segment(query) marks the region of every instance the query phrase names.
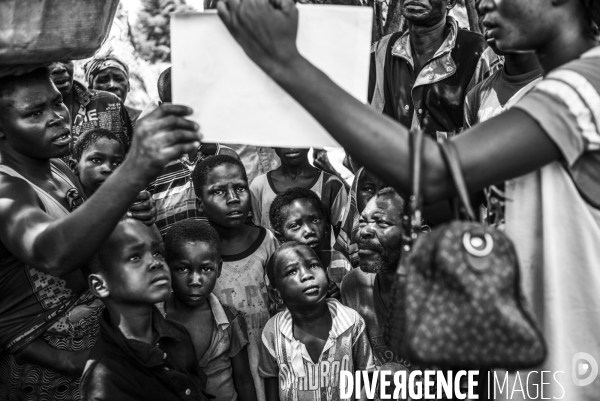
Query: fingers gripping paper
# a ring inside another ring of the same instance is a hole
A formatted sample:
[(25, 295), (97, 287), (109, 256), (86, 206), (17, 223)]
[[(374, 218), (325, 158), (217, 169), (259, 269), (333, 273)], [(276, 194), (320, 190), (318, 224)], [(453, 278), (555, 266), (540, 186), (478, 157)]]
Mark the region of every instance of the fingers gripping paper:
[[(204, 142), (212, 142), (283, 147), (314, 147), (339, 146), (320, 124), (256, 65), (245, 54), (215, 13), (173, 14), (171, 25), (173, 102), (193, 107), (195, 113), (191, 118), (200, 124)], [(299, 25), (297, 43), (300, 53), (329, 76), (336, 83), (359, 100), (365, 102), (367, 98), (372, 17), (372, 9), (364, 7), (317, 5), (299, 5)]]

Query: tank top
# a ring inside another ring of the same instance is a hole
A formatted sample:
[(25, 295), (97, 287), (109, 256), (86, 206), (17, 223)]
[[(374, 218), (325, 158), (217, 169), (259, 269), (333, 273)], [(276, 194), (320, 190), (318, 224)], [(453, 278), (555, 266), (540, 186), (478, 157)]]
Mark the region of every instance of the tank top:
[[(0, 348), (12, 353), (23, 347), (44, 332), (50, 329), (56, 333), (66, 329), (66, 325), (61, 323), (61, 319), (76, 306), (93, 298), (89, 292), (81, 288), (82, 279), (80, 270), (60, 277), (45, 273), (27, 265), (12, 255), (0, 259), (0, 329)], [(25, 181), (34, 189), (44, 207), (46, 213), (55, 219), (62, 218), (70, 213), (64, 206), (48, 193), (11, 168), (0, 164), (0, 172)], [(71, 187), (76, 188), (72, 181), (53, 163), (51, 167), (53, 176), (65, 182)]]

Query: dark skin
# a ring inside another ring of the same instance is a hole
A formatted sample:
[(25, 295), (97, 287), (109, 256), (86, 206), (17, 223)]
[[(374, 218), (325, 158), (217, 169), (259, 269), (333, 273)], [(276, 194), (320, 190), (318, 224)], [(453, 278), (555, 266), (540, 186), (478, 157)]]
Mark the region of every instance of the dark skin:
[[(357, 156), (358, 162), (380, 177), (386, 177), (386, 183), (393, 186), (404, 196), (410, 195), (411, 187), (408, 129), (391, 119), (362, 104), (333, 83), (329, 78), (300, 55), (295, 44), (297, 29), (297, 9), (291, 0), (278, 0), (271, 2), (264, 0), (226, 0), (219, 3), (219, 15), (234, 37), (250, 57), (285, 90), (301, 104), (349, 153)], [(543, 71), (549, 71), (579, 57), (583, 53), (597, 45), (595, 39), (585, 35), (587, 27), (583, 7), (579, 0), (567, 0), (552, 2), (544, 0), (482, 0), (479, 7), (484, 17), (483, 22), (502, 51), (535, 51)], [(469, 191), (474, 192), (490, 185), (524, 175), (562, 158), (558, 148), (532, 117), (518, 109), (512, 109), (465, 132), (453, 139)], [(454, 185), (436, 142), (426, 137), (423, 160), (422, 193), (425, 204), (432, 204), (455, 195)]]
[[(219, 251), (206, 242), (188, 242), (183, 244), (175, 256), (169, 260), (169, 264), (171, 272), (173, 294), (166, 303), (165, 309), (169, 318), (182, 323), (188, 330), (193, 341), (198, 361), (200, 361), (210, 346), (214, 327), (214, 318), (208, 297), (212, 291), (220, 274), (222, 263)], [(239, 399), (245, 401), (256, 401), (256, 392), (250, 369), (247, 348), (243, 348), (240, 352), (231, 359), (233, 381)]]
[(117, 141), (102, 138), (83, 152), (80, 160), (72, 163), (71, 167), (73, 171), (78, 177), (81, 184), (84, 189), (86, 197), (90, 197), (122, 163), (125, 157), (125, 153), (121, 144)]
[(281, 165), (271, 173), (271, 178), (277, 192), (282, 192), (290, 188), (299, 187), (308, 188), (320, 174), (319, 170), (312, 166), (308, 160), (308, 149), (274, 148), (276, 154), (280, 157)]
[(359, 178), (357, 186), (357, 192), (356, 196), (357, 206), (359, 213), (362, 212), (366, 205), (369, 201), (378, 191), (384, 187), (384, 182), (367, 170), (363, 170)]
[(77, 114), (75, 97), (72, 90), (74, 77), (74, 66), (73, 61), (68, 60), (66, 61), (62, 61), (51, 63), (49, 66), (50, 76), (56, 87), (60, 92), (63, 97), (63, 101), (70, 113), (70, 123), (73, 124)]
[(206, 182), (202, 189), (202, 197), (197, 199), (198, 209), (206, 215), (211, 225), (217, 232), (221, 240), (222, 254), (227, 255), (235, 255), (241, 253), (250, 247), (256, 240), (260, 232), (258, 227), (246, 225), (245, 222), (251, 207), (249, 190), (247, 180), (239, 166), (231, 164), (224, 164), (215, 168), (209, 172)]
[[(197, 145), (200, 138), (196, 124), (183, 118), (192, 112), (186, 107), (170, 105), (140, 121), (129, 158), (93, 197), (68, 216), (56, 220), (46, 213), (35, 191), (23, 180), (0, 173), (0, 219), (4, 222), (0, 227), (0, 255), (11, 254), (23, 263), (65, 280), (72, 291), (78, 292), (88, 287), (78, 269), (89, 260), (111, 234), (117, 223), (147, 184), (159, 174), (167, 163)], [(52, 174), (50, 160), (66, 155), (70, 141), (69, 116), (60, 94), (49, 78), (36, 76), (25, 80), (11, 93), (0, 98), (0, 154), (2, 162), (45, 190), (66, 208), (65, 192), (71, 188)], [(56, 368), (65, 374), (80, 376), (87, 358), (87, 351), (66, 354), (51, 348), (41, 340), (37, 340), (19, 352), (18, 357), (28, 362)], [(75, 183), (77, 178), (65, 168), (63, 172)], [(47, 354), (42, 349), (49, 349)]]
[(114, 94), (119, 97), (119, 98), (123, 104), (127, 97), (127, 95), (130, 89), (129, 79), (125, 73), (117, 68), (113, 67), (109, 67), (97, 73), (92, 82), (91, 88), (93, 89), (106, 91)]
[(456, 4), (456, 0), (405, 0), (403, 5), (402, 12), (408, 23), (408, 27), (412, 53), (414, 64), (415, 78), (421, 70), (433, 57), (442, 44), (448, 34), (446, 24), (446, 18), (448, 11), (452, 9)]

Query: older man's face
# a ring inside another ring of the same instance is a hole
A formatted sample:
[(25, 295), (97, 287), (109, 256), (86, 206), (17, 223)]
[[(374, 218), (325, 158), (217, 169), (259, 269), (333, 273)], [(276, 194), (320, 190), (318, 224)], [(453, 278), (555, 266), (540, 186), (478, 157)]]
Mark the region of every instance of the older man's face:
[(360, 265), (361, 270), (368, 273), (376, 273), (392, 271), (396, 268), (401, 254), (401, 242), (402, 230), (401, 225), (402, 199), (396, 194), (374, 196), (368, 203), (361, 215), (358, 236), (358, 242)]
[(54, 62), (49, 65), (50, 76), (54, 84), (64, 98), (68, 97), (70, 94), (73, 86), (74, 72), (74, 66), (73, 61), (61, 61), (57, 62)]

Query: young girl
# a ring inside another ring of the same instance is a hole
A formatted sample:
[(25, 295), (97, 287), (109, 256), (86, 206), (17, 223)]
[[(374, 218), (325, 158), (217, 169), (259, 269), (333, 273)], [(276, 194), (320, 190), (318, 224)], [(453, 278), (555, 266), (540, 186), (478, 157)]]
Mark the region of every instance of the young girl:
[(220, 280), (216, 284), (213, 292), (221, 302), (242, 312), (247, 320), (249, 341), (248, 354), (259, 401), (264, 401), (263, 382), (256, 370), (258, 359), (258, 345), (260, 341), (260, 334), (269, 317), (264, 271), (268, 260), (279, 244), (270, 230), (245, 224), (246, 218), (250, 210), (250, 198), (245, 170), (240, 161), (230, 156), (216, 155), (199, 163), (194, 170), (192, 177), (198, 208), (206, 217), (219, 236), (221, 243), (223, 266)]
[(269, 280), (282, 298), (287, 308), (269, 320), (263, 332), (260, 353), (259, 373), (265, 380), (265, 390), (268, 401), (285, 400), (321, 400), (334, 401), (340, 399), (339, 371), (371, 371), (375, 369), (371, 349), (362, 317), (355, 311), (344, 306), (336, 300), (327, 298), (328, 286), (326, 273), (318, 257), (311, 247), (291, 240), (281, 246), (275, 253), (267, 268)]
[[(579, 381), (567, 380), (576, 377), (579, 365), (573, 358), (579, 352), (600, 356), (600, 343), (596, 340), (600, 327), (600, 275), (597, 270), (600, 257), (600, 182), (597, 178), (600, 170), (600, 49), (598, 45), (598, 25), (600, 21), (600, 2), (593, 0), (481, 0), (478, 6), (489, 36), (501, 51), (535, 51), (545, 76), (508, 111), (476, 126), (452, 139), (470, 192), (507, 180), (506, 231), (514, 242), (521, 265), (524, 291), (544, 332), (548, 347), (548, 358), (538, 371), (566, 372), (561, 383), (544, 384), (545, 396), (581, 400), (596, 400), (600, 390), (600, 379), (581, 387)], [(298, 13), (293, 1), (227, 0), (218, 4), (221, 18), (249, 56), (302, 105), (361, 164), (396, 187), (402, 195), (411, 195), (409, 130), (379, 113), (349, 95), (300, 55), (296, 46)], [(426, 138), (423, 151), (422, 190), (426, 205), (454, 196), (455, 188), (438, 146), (433, 140)], [(528, 383), (538, 389), (545, 380), (538, 375)], [(258, 34), (249, 31), (258, 26), (264, 27)]]
[(246, 322), (242, 314), (229, 306), (224, 306), (212, 292), (221, 272), (222, 260), (218, 234), (209, 224), (201, 221), (188, 219), (174, 224), (168, 231), (164, 239), (165, 247), (165, 259), (171, 272), (171, 285), (173, 292), (170, 298), (163, 304), (158, 305), (165, 317), (183, 324), (188, 330), (194, 344), (198, 363), (208, 378), (206, 392), (214, 396), (214, 401), (256, 401), (256, 391), (252, 378), (247, 353), (248, 338)]

